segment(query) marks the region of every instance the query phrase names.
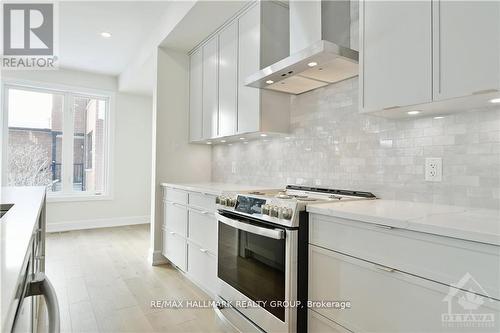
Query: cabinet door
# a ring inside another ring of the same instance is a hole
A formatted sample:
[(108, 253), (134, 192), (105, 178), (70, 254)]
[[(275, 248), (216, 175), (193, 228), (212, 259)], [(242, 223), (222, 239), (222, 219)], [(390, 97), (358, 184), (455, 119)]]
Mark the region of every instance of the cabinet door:
[(202, 117), (203, 119), (202, 110), (202, 88), (203, 84), (202, 77), (202, 64), (203, 60), (201, 47), (190, 56), (190, 95), (189, 114), (190, 124), (189, 137), (190, 141), (197, 141), (202, 140)]
[[(467, 299), (477, 305), (472, 314), (487, 313), (496, 318), (500, 313), (500, 302), (489, 298), (477, 297), (473, 294), (468, 294), (469, 283), (464, 291), (412, 275), (407, 274), (355, 258), (314, 246), (309, 246), (309, 299), (314, 301), (329, 300), (350, 301), (351, 308), (345, 309), (331, 307), (311, 306), (310, 310), (315, 311), (348, 329), (355, 332), (449, 332), (450, 328), (446, 324), (457, 324), (457, 322), (446, 322), (444, 319), (457, 313), (467, 313)], [(498, 330), (498, 322), (493, 322), (494, 328)]]
[(203, 249), (192, 243), (188, 243), (188, 273), (191, 278), (203, 288), (213, 294), (216, 295), (218, 291), (217, 288), (218, 284), (217, 279), (217, 268), (216, 257), (204, 249)]
[(208, 139), (216, 137), (218, 134), (218, 36), (216, 36), (208, 41), (203, 47), (203, 90), (202, 94), (203, 106), (203, 138)]
[(496, 1), (435, 1), (434, 6), (434, 18), (433, 22), (434, 32), (434, 99), (439, 100), (470, 95), (474, 93), (500, 88), (500, 2)]
[(432, 98), (431, 33), (431, 1), (362, 1), (361, 6), (361, 59), (360, 64), (361, 68), (360, 85), (362, 110), (366, 112), (430, 102)]
[(187, 262), (187, 244), (186, 239), (181, 236), (175, 232), (167, 229), (163, 229), (163, 254), (169, 261), (180, 269), (186, 272)]
[(240, 17), (238, 22), (239, 26), (238, 51), (239, 56), (238, 63), (238, 127), (237, 129), (238, 133), (242, 133), (258, 131), (260, 123), (260, 90), (255, 88), (245, 86), (244, 81), (250, 75), (260, 70), (260, 5), (257, 4), (250, 9)]
[(238, 51), (238, 38), (237, 23), (233, 22), (222, 31), (219, 35), (219, 136), (226, 136), (236, 134), (237, 96), (237, 90), (238, 86), (237, 77)]

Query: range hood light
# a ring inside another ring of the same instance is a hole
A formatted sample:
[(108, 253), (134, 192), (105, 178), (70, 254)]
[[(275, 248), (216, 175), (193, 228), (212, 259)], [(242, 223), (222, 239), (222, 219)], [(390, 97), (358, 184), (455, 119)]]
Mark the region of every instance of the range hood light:
[(316, 62), (312, 62), (308, 63), (309, 68), (310, 67), (314, 67), (318, 65), (318, 63)]
[(272, 84), (275, 82), (272, 80), (268, 80), (267, 79), (266, 84)]

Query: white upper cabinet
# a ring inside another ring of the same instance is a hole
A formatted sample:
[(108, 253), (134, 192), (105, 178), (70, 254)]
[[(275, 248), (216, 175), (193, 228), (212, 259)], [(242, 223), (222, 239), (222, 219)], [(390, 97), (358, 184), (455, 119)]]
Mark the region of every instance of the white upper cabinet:
[(361, 58), (360, 62), (361, 70), (360, 80), (361, 88), (361, 108), (365, 112), (394, 108), (400, 106), (418, 104), (432, 101), (432, 80), (431, 17), (432, 9), (430, 1), (399, 2), (385, 1), (363, 1), (360, 8), (361, 35)]
[(218, 36), (215, 36), (203, 46), (203, 76), (202, 80), (203, 84), (202, 93), (203, 117), (202, 115), (203, 123), (203, 138), (212, 138), (218, 136), (218, 69), (219, 65), (218, 58)]
[(190, 114), (190, 126), (189, 137), (190, 141), (195, 141), (203, 139), (202, 130), (202, 64), (203, 58), (201, 49), (197, 49), (190, 57), (190, 100), (189, 104)]
[(238, 101), (238, 133), (258, 131), (259, 127), (259, 118), (260, 90), (250, 87), (244, 86), (244, 80), (250, 75), (260, 70), (260, 6), (256, 5), (239, 18), (239, 39), (238, 46), (239, 52), (238, 77), (239, 81), (238, 86), (239, 90)]
[(500, 96), (500, 1), (450, 1), (440, 0), (408, 1), (365, 1), (361, 1), (360, 12), (360, 107), (362, 112), (375, 112), (380, 115), (397, 118), (405, 117), (408, 111), (419, 110), (424, 115), (439, 114), (490, 107), (489, 99)]
[(435, 1), (434, 6), (434, 90), (434, 100), (441, 100), (486, 92), (500, 89), (500, 2), (496, 1)]
[[(251, 137), (259, 137), (257, 132), (284, 133), (289, 130), (290, 95), (244, 86), (245, 79), (263, 68), (288, 56), (289, 52), (289, 11), (286, 3), (275, 1), (256, 1), (247, 5), (234, 19), (226, 24), (204, 41), (199, 48), (191, 52), (190, 95), (190, 141), (201, 143), (218, 138), (247, 134)], [(215, 143), (220, 141), (209, 141)]]
[(237, 100), (238, 82), (238, 27), (237, 22), (233, 22), (220, 32), (219, 37), (219, 136), (226, 136), (235, 134), (237, 125), (237, 110), (238, 104)]

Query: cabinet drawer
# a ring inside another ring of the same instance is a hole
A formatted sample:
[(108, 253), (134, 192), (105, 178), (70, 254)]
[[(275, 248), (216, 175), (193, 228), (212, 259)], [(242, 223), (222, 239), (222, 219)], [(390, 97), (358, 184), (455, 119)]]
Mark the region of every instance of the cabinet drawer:
[[(496, 319), (500, 314), (500, 302), (490, 299), (471, 294), (473, 298), (481, 301), (473, 304), (479, 308), (472, 310), (468, 309), (470, 299), (465, 291), (396, 271), (387, 271), (382, 267), (368, 262), (310, 245), (309, 250), (309, 299), (316, 301), (349, 301), (351, 305), (350, 309), (338, 309), (322, 307), (313, 307), (313, 310), (353, 331), (388, 332), (437, 332), (450, 330), (443, 321), (449, 312), (453, 314), (493, 314)], [(470, 279), (468, 286), (477, 289), (474, 280)], [(499, 322), (494, 320), (492, 330), (498, 330)]]
[(199, 208), (208, 212), (213, 213), (215, 212), (215, 196), (208, 194), (192, 192), (190, 193), (189, 194), (189, 205), (193, 207)]
[(207, 249), (214, 254), (216, 253), (217, 244), (217, 225), (215, 217), (211, 214), (210, 214), (193, 209), (189, 209), (189, 227), (188, 238), (205, 249)]
[(470, 273), (486, 292), (486, 295), (500, 300), (500, 247), (484, 244), (400, 229), (388, 229), (377, 225), (344, 219), (312, 214), (310, 222), (310, 243), (319, 246), (416, 275), (449, 285), (457, 283), (466, 273)]
[(164, 228), (163, 233), (163, 254), (169, 261), (180, 269), (184, 271), (186, 270), (187, 248), (187, 244), (186, 239), (173, 231)]
[(181, 204), (187, 204), (188, 202), (188, 193), (185, 191), (173, 188), (165, 188), (164, 193), (164, 198), (168, 201)]
[(187, 235), (187, 230), (188, 212), (187, 207), (180, 205), (176, 203), (168, 202), (164, 202), (164, 224), (166, 228), (179, 234), (186, 238)]
[(308, 310), (308, 333), (346, 333), (350, 332), (350, 331), (330, 320), (318, 313), (312, 310)]
[(209, 292), (215, 295), (218, 291), (216, 257), (204, 249), (201, 248), (195, 244), (188, 242), (188, 274), (195, 282)]

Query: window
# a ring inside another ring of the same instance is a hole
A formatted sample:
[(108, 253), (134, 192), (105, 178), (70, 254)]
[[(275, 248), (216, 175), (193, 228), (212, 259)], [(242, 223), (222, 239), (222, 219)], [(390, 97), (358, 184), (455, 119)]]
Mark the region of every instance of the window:
[(108, 192), (109, 132), (109, 96), (95, 96), (65, 91), (57, 91), (10, 85), (5, 88), (8, 135), (7, 160), (7, 178), (9, 186), (47, 186), (49, 192), (58, 196), (82, 194), (93, 195), (102, 195)]

